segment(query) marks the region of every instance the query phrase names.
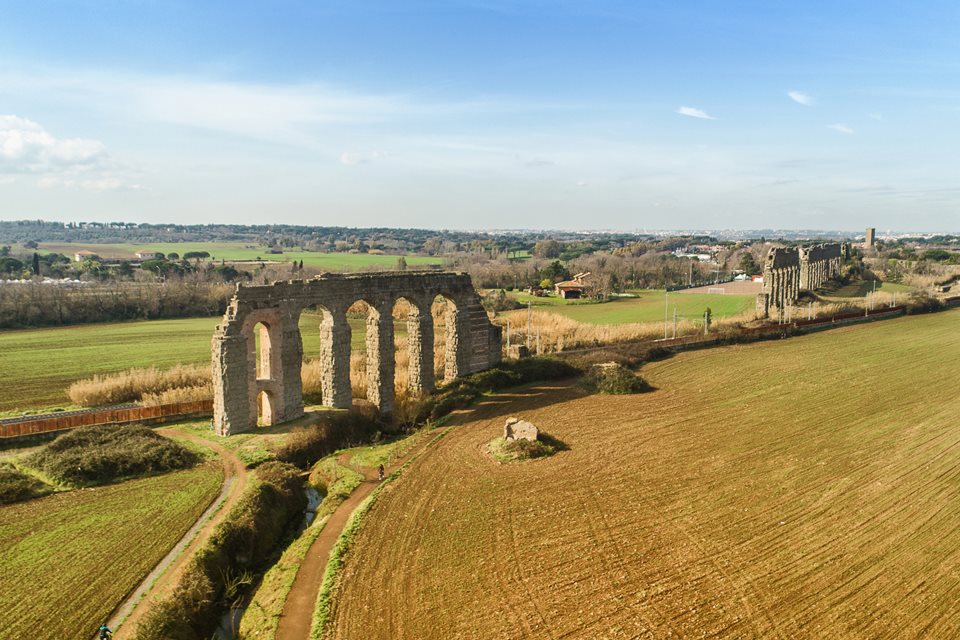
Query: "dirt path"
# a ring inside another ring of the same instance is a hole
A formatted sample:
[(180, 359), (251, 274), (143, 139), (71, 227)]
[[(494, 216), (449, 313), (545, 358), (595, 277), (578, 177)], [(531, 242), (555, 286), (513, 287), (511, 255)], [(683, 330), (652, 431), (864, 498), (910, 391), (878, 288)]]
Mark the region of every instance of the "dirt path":
[(248, 480), (248, 473), (242, 461), (229, 449), (195, 435), (172, 428), (165, 428), (156, 430), (165, 436), (183, 438), (216, 451), (220, 457), (224, 470), (224, 481), (219, 495), (191, 528), (141, 583), (135, 591), (113, 612), (107, 625), (115, 631), (114, 637), (118, 640), (132, 638), (138, 624), (152, 603), (169, 595), (177, 585), (186, 562), (209, 537), (214, 528), (224, 519), (243, 492)]
[[(342, 532), (354, 510), (368, 497), (379, 484), (376, 470), (347, 464), (350, 454), (342, 454), (338, 459), (339, 463), (362, 474), (365, 479), (333, 513), (308, 551), (296, 575), (294, 583), (286, 599), (276, 635), (276, 640), (305, 640), (309, 637), (315, 605), (331, 550)], [(387, 476), (401, 466), (423, 448), (415, 446), (412, 450), (385, 467)]]

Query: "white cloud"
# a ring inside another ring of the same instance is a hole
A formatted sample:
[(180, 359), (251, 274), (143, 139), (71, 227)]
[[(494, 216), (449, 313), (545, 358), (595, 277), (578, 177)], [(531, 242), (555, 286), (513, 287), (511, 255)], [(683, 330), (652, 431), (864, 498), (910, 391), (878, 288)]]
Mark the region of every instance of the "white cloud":
[(836, 124), (827, 125), (827, 128), (831, 129), (838, 132), (845, 134), (853, 134), (855, 131), (845, 124), (838, 123)]
[(96, 192), (143, 189), (140, 185), (130, 183), (117, 174), (117, 168), (108, 155), (105, 145), (98, 140), (83, 138), (58, 138), (37, 122), (14, 115), (0, 115), (0, 178), (3, 184), (11, 184), (28, 175), (37, 177), (36, 185), (43, 189), (79, 189)]
[(801, 92), (797, 91), (789, 91), (787, 94), (793, 101), (804, 106), (812, 106), (814, 99), (810, 96)]
[(36, 173), (55, 172), (86, 167), (96, 164), (106, 158), (106, 147), (97, 140), (79, 138), (61, 139), (54, 136), (37, 123), (15, 115), (0, 115), (0, 173)]
[(674, 112), (678, 114), (701, 119), (712, 120), (716, 120), (716, 118), (697, 108), (685, 106), (681, 106)]

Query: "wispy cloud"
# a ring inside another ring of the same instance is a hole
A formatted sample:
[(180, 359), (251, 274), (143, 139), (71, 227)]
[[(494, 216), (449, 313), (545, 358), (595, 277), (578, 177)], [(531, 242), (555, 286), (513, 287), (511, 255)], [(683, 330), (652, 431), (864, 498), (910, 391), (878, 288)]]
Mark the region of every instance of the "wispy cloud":
[(346, 151), (341, 154), (340, 159), (340, 163), (344, 165), (351, 166), (366, 164), (385, 157), (387, 153), (383, 151), (375, 150), (370, 152), (356, 151)]
[(697, 108), (686, 106), (681, 106), (674, 112), (678, 114), (695, 118), (710, 120), (716, 120), (716, 118), (710, 115), (703, 110)]
[(827, 128), (831, 129), (838, 132), (849, 135), (854, 133), (854, 130), (845, 124), (839, 123), (828, 125), (827, 124)]
[(788, 97), (795, 102), (804, 106), (812, 106), (815, 100), (810, 96), (801, 92), (793, 90), (787, 93)]
[(874, 120), (879, 121), (884, 121), (885, 119), (882, 113), (876, 112), (872, 113), (868, 113), (867, 116), (868, 117)]

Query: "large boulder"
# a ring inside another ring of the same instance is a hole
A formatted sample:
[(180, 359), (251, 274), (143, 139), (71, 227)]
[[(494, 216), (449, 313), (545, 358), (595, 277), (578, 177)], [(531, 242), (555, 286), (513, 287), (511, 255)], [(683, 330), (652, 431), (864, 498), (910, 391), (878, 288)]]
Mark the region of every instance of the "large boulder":
[(508, 441), (520, 440), (537, 441), (538, 437), (538, 428), (530, 422), (521, 420), (515, 417), (511, 417), (506, 420), (504, 431), (504, 441)]

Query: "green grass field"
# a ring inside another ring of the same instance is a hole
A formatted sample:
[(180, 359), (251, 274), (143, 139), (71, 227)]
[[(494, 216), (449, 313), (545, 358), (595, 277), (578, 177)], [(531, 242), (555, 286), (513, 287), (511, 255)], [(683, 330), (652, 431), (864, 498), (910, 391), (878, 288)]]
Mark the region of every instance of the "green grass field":
[[(180, 243), (114, 244), (67, 243), (40, 243), (40, 251), (62, 253), (72, 258), (74, 253), (83, 249), (92, 251), (104, 258), (116, 258), (135, 259), (134, 253), (142, 250), (168, 253), (175, 252), (181, 255), (191, 251), (207, 251), (216, 260), (236, 261), (261, 259), (267, 261), (303, 261), (304, 265), (332, 271), (353, 271), (373, 267), (393, 269), (399, 256), (362, 254), (305, 252), (292, 250), (279, 254), (270, 254), (267, 247), (246, 243), (216, 243), (186, 242)], [(409, 266), (441, 265), (444, 260), (440, 257), (408, 255), (404, 257)]]
[[(583, 323), (602, 325), (611, 325), (660, 321), (664, 320), (665, 304), (670, 319), (676, 308), (678, 319), (702, 319), (705, 309), (710, 306), (714, 318), (733, 316), (754, 309), (755, 297), (751, 295), (735, 295), (684, 293), (670, 293), (665, 302), (664, 290), (645, 290), (636, 292), (637, 298), (615, 298), (605, 302), (565, 301), (557, 297), (539, 298), (521, 294), (513, 296), (523, 304), (529, 301), (540, 311), (560, 314)], [(510, 317), (517, 317), (526, 311), (520, 310), (507, 313)]]
[(0, 508), (0, 630), (4, 638), (48, 638), (88, 640), (126, 594), (136, 586), (186, 532), (217, 494), (223, 477), (219, 462), (210, 462), (193, 469), (96, 488), (65, 492)]
[[(182, 363), (189, 364), (209, 361), (212, 335), (220, 317), (90, 324), (73, 326), (0, 332), (0, 352), (3, 364), (14, 381), (0, 397), (0, 411), (70, 406), (66, 390), (72, 382), (98, 374), (111, 373), (134, 367), (155, 366), (165, 368)], [(319, 317), (311, 313), (302, 313), (300, 323), (306, 358), (318, 357), (320, 352)], [(365, 324), (362, 319), (350, 318), (353, 349), (359, 351), (365, 350)], [(406, 334), (405, 322), (398, 322), (394, 330), (399, 337)]]

